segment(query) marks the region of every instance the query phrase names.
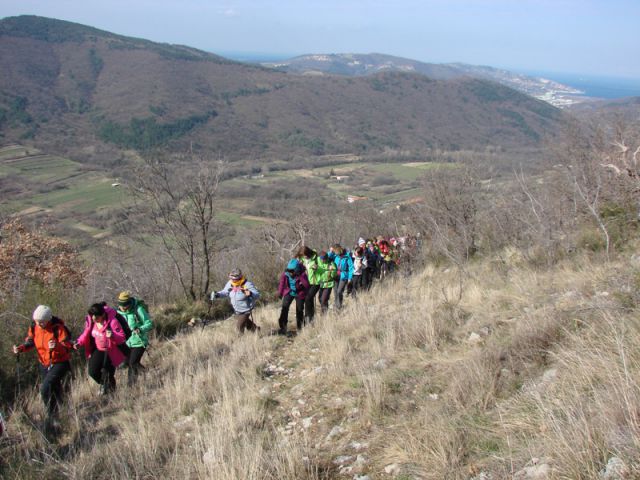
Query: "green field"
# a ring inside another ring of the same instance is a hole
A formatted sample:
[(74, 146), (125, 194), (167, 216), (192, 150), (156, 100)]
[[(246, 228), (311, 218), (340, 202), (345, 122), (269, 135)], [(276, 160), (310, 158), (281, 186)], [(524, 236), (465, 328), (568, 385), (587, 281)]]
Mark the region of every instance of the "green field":
[[(84, 165), (65, 158), (45, 154), (35, 149), (16, 145), (0, 147), (0, 182), (6, 178), (8, 184), (23, 184), (27, 187), (20, 193), (6, 197), (0, 206), (0, 213), (38, 216), (46, 214), (56, 220), (56, 225), (61, 227), (79, 243), (84, 243), (110, 235), (111, 231), (96, 219), (103, 211), (108, 219), (109, 211), (119, 210), (130, 205), (126, 187), (113, 186), (114, 181), (101, 171), (89, 169)], [(375, 206), (387, 208), (419, 197), (421, 192), (416, 183), (427, 170), (439, 166), (456, 168), (454, 164), (438, 164), (425, 162), (405, 163), (391, 163), (369, 162), (361, 160), (316, 168), (284, 170), (266, 173), (262, 176), (250, 177), (238, 177), (222, 182), (221, 187), (236, 188), (241, 187), (248, 193), (234, 197), (233, 202), (222, 202), (215, 216), (218, 220), (231, 226), (252, 229), (274, 220), (269, 218), (250, 216), (251, 208), (255, 201), (250, 186), (266, 188), (275, 183), (308, 179), (324, 186), (326, 194), (346, 202), (348, 196), (367, 197)], [(330, 173), (349, 176), (341, 182), (330, 177)]]

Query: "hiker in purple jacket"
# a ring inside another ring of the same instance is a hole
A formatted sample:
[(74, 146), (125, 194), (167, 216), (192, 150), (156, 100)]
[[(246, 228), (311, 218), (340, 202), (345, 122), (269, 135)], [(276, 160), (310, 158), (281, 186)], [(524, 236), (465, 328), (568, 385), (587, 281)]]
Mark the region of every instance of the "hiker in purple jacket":
[(282, 306), (279, 321), (279, 329), (278, 334), (283, 335), (287, 334), (288, 313), (292, 302), (295, 300), (296, 304), (296, 320), (298, 332), (302, 329), (304, 317), (304, 304), (305, 298), (309, 289), (309, 282), (303, 265), (298, 259), (293, 259), (289, 261), (286, 269), (281, 275), (278, 288), (278, 293), (282, 300)]

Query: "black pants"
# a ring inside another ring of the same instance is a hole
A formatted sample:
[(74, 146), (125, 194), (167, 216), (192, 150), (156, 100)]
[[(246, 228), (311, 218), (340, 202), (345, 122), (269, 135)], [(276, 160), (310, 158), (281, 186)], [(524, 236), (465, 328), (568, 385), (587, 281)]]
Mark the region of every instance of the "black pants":
[(279, 323), (280, 333), (286, 333), (287, 329), (288, 318), (288, 314), (291, 304), (295, 299), (296, 305), (296, 322), (298, 330), (302, 329), (302, 325), (304, 316), (304, 299), (300, 299), (296, 297), (292, 297), (291, 295), (286, 295), (282, 300), (282, 304), (281, 311), (279, 319)]
[(352, 292), (352, 296), (355, 297), (358, 291), (362, 290), (364, 287), (364, 279), (362, 274), (360, 275), (354, 275), (352, 281), (353, 288)]
[(373, 282), (373, 280), (376, 274), (375, 272), (375, 268), (373, 268), (367, 267), (367, 268), (363, 270), (363, 287), (368, 290), (371, 286)]
[(146, 347), (130, 347), (130, 351), (128, 359), (128, 385), (131, 386), (135, 383), (139, 374), (144, 368), (141, 364), (141, 359), (146, 350)]
[(39, 364), (39, 369), (42, 381), (40, 389), (41, 397), (45, 405), (48, 415), (52, 415), (56, 414), (63, 399), (63, 383), (65, 376), (69, 373), (71, 369), (69, 361), (53, 364), (49, 369)]
[[(88, 360), (88, 374), (95, 382), (103, 386), (105, 391), (114, 390), (116, 386), (115, 375), (115, 368), (112, 364), (106, 352), (95, 349)], [(107, 378), (103, 380), (102, 372), (103, 366), (106, 371)]]
[(332, 289), (332, 287), (330, 288), (321, 288), (319, 293), (319, 297), (320, 301), (321, 311), (323, 314), (326, 313), (329, 307), (329, 301)]
[(312, 322), (315, 314), (315, 297), (317, 293), (318, 293), (320, 289), (320, 285), (310, 285), (310, 286), (305, 298), (305, 304), (304, 309), (306, 322)]

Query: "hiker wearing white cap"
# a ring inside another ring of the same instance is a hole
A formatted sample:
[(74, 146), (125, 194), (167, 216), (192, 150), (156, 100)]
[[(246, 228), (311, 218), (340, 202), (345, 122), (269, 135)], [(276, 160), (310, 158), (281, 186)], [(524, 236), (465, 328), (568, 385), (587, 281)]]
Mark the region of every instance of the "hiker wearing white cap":
[(34, 311), (32, 315), (33, 322), (29, 328), (27, 336), (23, 344), (13, 346), (13, 353), (17, 355), (35, 349), (40, 363), (39, 368), (42, 381), (40, 393), (46, 408), (47, 416), (45, 422), (45, 430), (59, 427), (56, 418), (63, 395), (63, 380), (71, 370), (70, 363), (70, 358), (73, 347), (69, 331), (62, 320), (54, 316), (50, 307), (45, 305), (39, 305)]

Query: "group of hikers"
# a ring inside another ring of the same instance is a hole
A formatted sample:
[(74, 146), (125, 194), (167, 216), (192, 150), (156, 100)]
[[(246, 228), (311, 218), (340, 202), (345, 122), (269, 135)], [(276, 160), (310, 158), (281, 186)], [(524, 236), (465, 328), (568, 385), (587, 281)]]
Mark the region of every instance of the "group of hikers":
[(41, 380), (40, 394), (46, 409), (45, 429), (49, 430), (58, 428), (57, 416), (62, 399), (65, 379), (71, 371), (71, 352), (83, 347), (87, 359), (88, 375), (101, 386), (100, 393), (106, 395), (116, 389), (115, 369), (123, 364), (128, 366), (128, 385), (132, 386), (143, 368), (141, 364), (141, 359), (149, 344), (148, 332), (154, 327), (144, 302), (125, 291), (119, 294), (117, 309), (111, 308), (104, 302), (92, 304), (88, 309), (82, 333), (74, 341), (64, 321), (53, 315), (52, 309), (45, 305), (39, 305), (33, 312), (32, 317), (33, 321), (28, 330), (26, 339), (22, 344), (13, 346), (13, 353), (17, 355), (35, 349), (38, 357)]
[[(41, 377), (40, 394), (46, 410), (45, 429), (58, 429), (57, 415), (64, 391), (64, 381), (71, 370), (70, 362), (72, 351), (84, 347), (88, 374), (100, 387), (100, 393), (105, 395), (114, 391), (116, 387), (115, 370), (122, 365), (128, 366), (128, 385), (133, 386), (142, 369), (141, 359), (149, 344), (149, 333), (154, 327), (145, 303), (125, 290), (118, 295), (116, 310), (104, 302), (92, 304), (88, 309), (82, 333), (74, 341), (63, 320), (55, 316), (49, 306), (40, 305), (33, 311), (31, 323), (24, 343), (12, 346), (15, 355), (36, 349)], [(416, 246), (411, 237), (385, 239), (379, 237), (367, 240), (360, 238), (352, 251), (336, 243), (327, 250), (316, 251), (307, 246), (301, 246), (294, 257), (289, 261), (280, 277), (277, 292), (282, 301), (277, 334), (286, 335), (290, 306), (295, 302), (297, 331), (314, 321), (316, 296), (318, 297), (322, 314), (327, 312), (332, 291), (334, 291), (334, 310), (342, 309), (345, 295), (357, 296), (359, 292), (369, 289), (375, 281), (383, 279), (399, 265), (400, 257)], [(252, 312), (260, 295), (254, 284), (246, 279), (242, 271), (236, 267), (230, 272), (228, 281), (222, 290), (211, 293), (210, 300), (223, 297), (229, 298), (235, 314), (236, 326), (239, 332), (261, 330), (253, 320)]]
[[(410, 236), (387, 239), (381, 236), (374, 239), (359, 238), (356, 246), (351, 251), (336, 243), (327, 250), (316, 251), (307, 246), (301, 246), (294, 257), (289, 261), (280, 277), (277, 292), (282, 301), (277, 334), (288, 335), (287, 326), (290, 306), (295, 302), (296, 322), (298, 332), (307, 324), (312, 323), (315, 315), (316, 296), (319, 300), (321, 313), (328, 312), (330, 296), (334, 290), (334, 308), (339, 311), (343, 305), (345, 294), (355, 298), (359, 292), (370, 289), (374, 281), (383, 279), (397, 268), (401, 257), (407, 257), (417, 246), (415, 239)], [(253, 321), (251, 313), (260, 295), (254, 284), (247, 280), (240, 269), (233, 269), (229, 275), (229, 280), (222, 290), (211, 293), (211, 300), (222, 297), (228, 297), (235, 313), (238, 332), (261, 330)]]

